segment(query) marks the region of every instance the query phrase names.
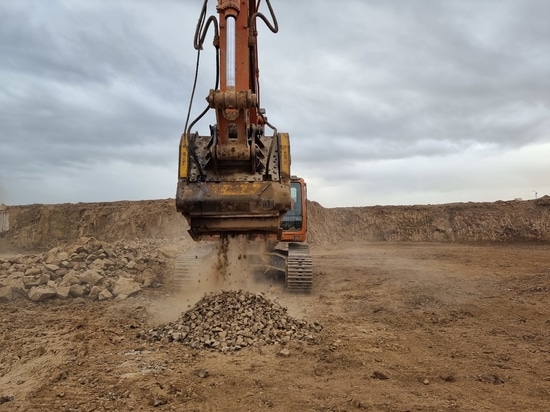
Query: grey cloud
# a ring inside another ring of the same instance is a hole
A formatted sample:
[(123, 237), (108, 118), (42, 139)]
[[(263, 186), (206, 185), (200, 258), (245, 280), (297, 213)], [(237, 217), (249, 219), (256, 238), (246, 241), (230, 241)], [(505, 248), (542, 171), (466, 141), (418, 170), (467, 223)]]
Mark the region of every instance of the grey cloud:
[[(368, 202), (379, 192), (381, 198), (402, 185), (441, 193), (441, 198), (454, 187), (442, 184), (441, 176), (463, 191), (463, 179), (453, 178), (455, 159), (484, 163), (482, 159), (510, 159), (509, 154), (537, 144), (544, 151), (550, 125), (550, 27), (547, 21), (550, 3), (543, 0), (476, 0), (454, 1), (422, 0), (367, 2), (361, 0), (300, 2), (288, 0), (272, 0), (281, 28), (276, 36), (260, 24), (260, 59), (262, 102), (272, 123), (291, 134), (293, 169), (307, 173), (312, 180), (337, 187), (353, 185), (353, 193), (369, 192)], [(142, 176), (161, 167), (158, 178), (174, 183), (179, 135), (183, 128), (193, 77), (196, 54), (191, 45), (201, 2), (164, 1), (21, 1), (0, 3), (0, 174), (8, 198), (18, 199), (14, 185), (41, 196), (49, 193), (31, 189), (37, 176), (56, 176), (57, 181), (72, 186), (71, 173), (87, 180), (99, 198), (117, 195), (116, 191), (108, 193), (93, 181), (94, 171), (120, 173), (123, 163)], [(202, 54), (200, 75), (193, 114), (205, 108), (205, 98), (214, 81), (211, 35)], [(535, 171), (525, 163), (517, 164), (517, 177), (532, 182)], [(50, 197), (57, 200), (82, 195), (75, 186)], [(490, 187), (496, 177), (480, 169), (478, 175), (487, 176), (483, 184)], [(211, 116), (195, 127), (205, 134)], [(311, 195), (330, 193), (311, 185)], [(413, 171), (404, 177), (401, 168)], [(209, 2), (213, 13), (216, 2)]]
[[(58, 2), (35, 2), (31, 8), (24, 2), (18, 2), (15, 7), (3, 6), (0, 25), (3, 57), (0, 63), (3, 86), (0, 101), (1, 133), (5, 136), (17, 136), (17, 140), (12, 141), (11, 155), (4, 160), (12, 172), (20, 168), (40, 168), (71, 164), (89, 164), (100, 158), (104, 159), (124, 157), (132, 146), (155, 141), (177, 140), (183, 122), (180, 115), (185, 107), (183, 88), (174, 87), (174, 78), (190, 76), (190, 69), (181, 66), (165, 51), (155, 45), (144, 35), (136, 18), (119, 6), (107, 11), (97, 3), (81, 8)], [(16, 148), (21, 143), (25, 144), (24, 153)]]
[[(345, 43), (337, 30), (318, 32), (319, 38), (310, 44), (300, 44), (306, 49), (317, 47), (315, 52), (307, 54), (303, 62), (298, 56), (296, 68), (290, 70), (288, 90), (294, 90), (293, 99), (279, 118), (292, 120), (297, 135), (309, 136), (313, 128), (317, 135), (309, 140), (308, 157), (312, 161), (320, 155), (322, 159), (334, 158), (336, 153), (346, 158), (389, 159), (407, 156), (444, 154), (469, 147), (471, 141), (494, 145), (499, 151), (548, 138), (544, 126), (550, 110), (546, 93), (550, 54), (548, 36), (537, 38), (527, 28), (531, 22), (523, 21), (522, 30), (516, 27), (522, 23), (515, 13), (528, 14), (543, 35), (548, 29), (542, 23), (549, 7), (541, 2), (526, 2), (522, 8), (515, 2), (494, 3), (409, 1), (404, 2), (389, 2), (387, 8), (378, 7), (373, 14), (379, 19), (369, 25), (369, 11), (362, 12), (366, 20), (361, 38), (356, 31), (358, 24), (351, 24), (349, 40)], [(339, 22), (356, 19), (356, 15), (344, 14), (334, 17)], [(367, 144), (348, 145), (339, 142), (365, 139)], [(537, 41), (533, 48), (527, 47), (523, 38)], [(284, 106), (286, 95), (276, 100), (277, 105)], [(301, 80), (299, 85), (289, 84), (296, 77)], [(546, 70), (525, 70), (532, 65)], [(533, 14), (533, 5), (540, 9)], [(425, 145), (427, 140), (438, 144)]]

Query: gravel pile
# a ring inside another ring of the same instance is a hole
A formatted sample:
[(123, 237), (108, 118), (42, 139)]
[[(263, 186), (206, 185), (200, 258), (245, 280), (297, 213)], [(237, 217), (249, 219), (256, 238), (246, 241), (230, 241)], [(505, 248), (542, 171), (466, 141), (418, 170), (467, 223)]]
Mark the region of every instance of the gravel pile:
[(140, 292), (144, 288), (158, 285), (158, 276), (166, 268), (166, 257), (152, 246), (138, 243), (126, 244), (122, 242), (111, 244), (91, 238), (83, 238), (75, 244), (62, 248), (54, 248), (45, 253), (34, 255), (0, 258), (0, 303), (5, 302), (21, 297), (37, 302), (55, 298), (85, 297), (95, 300), (105, 300), (115, 298), (122, 299)]
[(217, 293), (205, 295), (195, 306), (186, 312), (177, 320), (165, 326), (140, 333), (139, 337), (153, 341), (166, 340), (170, 342), (180, 342), (196, 349), (207, 349), (225, 352), (239, 350), (243, 347), (269, 345), (278, 343), (285, 344), (291, 341), (300, 341), (315, 342), (317, 333), (322, 330), (322, 326), (317, 322), (310, 323), (306, 321), (295, 319), (288, 315), (287, 310), (279, 304), (268, 299), (261, 293), (241, 291), (222, 291)]

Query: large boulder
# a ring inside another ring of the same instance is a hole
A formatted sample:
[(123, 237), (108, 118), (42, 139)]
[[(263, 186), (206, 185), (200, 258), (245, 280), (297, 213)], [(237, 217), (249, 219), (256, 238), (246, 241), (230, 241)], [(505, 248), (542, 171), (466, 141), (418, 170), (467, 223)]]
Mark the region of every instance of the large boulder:
[(104, 276), (101, 275), (94, 270), (87, 270), (81, 274), (77, 276), (81, 283), (86, 283), (90, 285), (90, 286), (94, 286), (100, 282), (103, 278)]
[(48, 287), (42, 286), (35, 286), (37, 287), (32, 287), (30, 291), (29, 292), (29, 299), (30, 299), (35, 302), (40, 302), (54, 297), (58, 294), (57, 293), (56, 291)]
[(13, 294), (12, 287), (10, 286), (1, 286), (0, 289), (0, 303), (5, 303), (10, 301), (13, 300)]
[(141, 287), (140, 284), (129, 278), (121, 277), (116, 282), (111, 293), (115, 296), (130, 296), (141, 291)]

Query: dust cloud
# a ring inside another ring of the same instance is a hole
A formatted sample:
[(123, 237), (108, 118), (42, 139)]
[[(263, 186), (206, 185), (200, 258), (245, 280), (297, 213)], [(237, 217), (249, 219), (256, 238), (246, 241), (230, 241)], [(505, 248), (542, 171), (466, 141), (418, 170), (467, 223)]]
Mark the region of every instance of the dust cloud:
[(261, 292), (272, 298), (283, 291), (283, 283), (267, 277), (262, 272), (263, 263), (269, 260), (265, 242), (250, 241), (243, 237), (225, 237), (216, 242), (200, 242), (182, 255), (177, 257), (176, 266), (174, 270), (173, 287), (169, 296), (156, 303), (152, 311), (157, 319), (162, 322), (172, 321), (188, 310), (206, 294), (226, 290), (246, 290), (252, 292)]
[(263, 263), (268, 260), (265, 243), (260, 241), (250, 241), (243, 237), (226, 237), (215, 243), (209, 256), (201, 262), (201, 268), (195, 272), (197, 290), (203, 294), (223, 290), (237, 290), (241, 289), (253, 292), (265, 292), (274, 287), (273, 282), (262, 275)]

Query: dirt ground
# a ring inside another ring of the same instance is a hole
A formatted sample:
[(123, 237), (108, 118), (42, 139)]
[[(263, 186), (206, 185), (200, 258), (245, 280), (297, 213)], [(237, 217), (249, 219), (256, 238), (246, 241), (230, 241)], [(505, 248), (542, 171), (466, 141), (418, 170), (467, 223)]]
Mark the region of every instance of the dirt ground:
[(311, 296), (285, 294), (281, 286), (262, 286), (270, 299), (278, 299), (294, 317), (320, 321), (324, 328), (315, 343), (289, 344), (289, 356), (279, 356), (282, 347), (247, 348), (231, 354), (194, 350), (174, 342), (150, 342), (136, 338), (140, 332), (175, 319), (186, 307), (185, 300), (174, 297), (169, 283), (124, 301), (95, 302), (83, 299), (34, 303), (22, 299), (0, 305), (2, 332), (0, 339), (0, 411), (149, 411), (358, 411), (545, 411), (550, 403), (550, 244), (539, 243), (476, 245), (441, 243), (383, 243), (363, 242), (338, 245), (313, 245), (315, 283)]

